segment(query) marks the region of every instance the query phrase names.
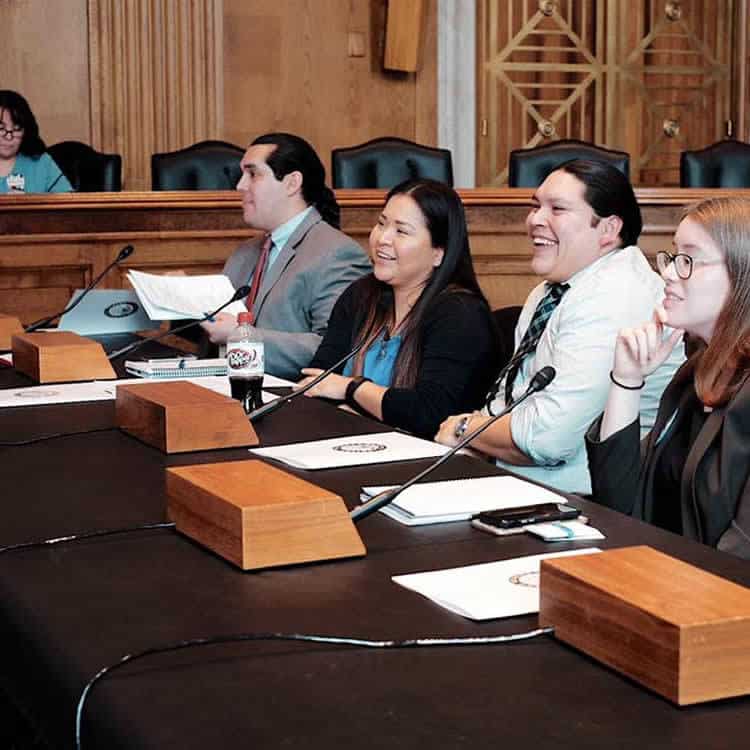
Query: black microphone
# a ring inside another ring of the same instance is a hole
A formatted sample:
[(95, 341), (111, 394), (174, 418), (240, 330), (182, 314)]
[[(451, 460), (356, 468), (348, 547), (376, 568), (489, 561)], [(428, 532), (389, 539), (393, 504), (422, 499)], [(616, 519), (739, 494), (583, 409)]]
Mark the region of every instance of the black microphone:
[(56, 314), (46, 318), (41, 319), (31, 324), (24, 329), (26, 333), (34, 332), (40, 328), (45, 327), (58, 318), (75, 308), (82, 300), (101, 280), (111, 269), (131, 255), (134, 251), (133, 245), (127, 245), (120, 251), (118, 255), (89, 285), (71, 304), (61, 311)]
[(349, 359), (357, 354), (362, 348), (366, 342), (366, 336), (354, 349), (321, 373), (303, 387), (288, 394), (279, 397), (250, 412), (248, 416), (249, 421), (252, 422), (276, 410), (286, 403), (302, 395), (309, 390), (326, 377), (332, 373)]
[(232, 297), (215, 310), (196, 320), (192, 320), (176, 328), (165, 331), (158, 335), (153, 337), (141, 339), (113, 352), (108, 355), (108, 361), (140, 348), (150, 342), (155, 342), (160, 340), (169, 335), (176, 334), (188, 328), (199, 324), (212, 318), (232, 303), (247, 297), (250, 292), (250, 287), (246, 285), (238, 288), (234, 293)]
[(350, 518), (356, 523), (391, 502), (405, 490), (431, 473), (476, 437), (487, 429), (499, 419), (507, 414), (531, 395), (546, 388), (556, 375), (555, 367), (547, 366), (536, 373), (532, 378), (525, 392), (517, 399), (508, 404), (503, 410), (481, 426), (466, 435), (450, 450), (444, 454), (440, 458), (418, 474), (397, 487), (380, 492), (350, 512)]

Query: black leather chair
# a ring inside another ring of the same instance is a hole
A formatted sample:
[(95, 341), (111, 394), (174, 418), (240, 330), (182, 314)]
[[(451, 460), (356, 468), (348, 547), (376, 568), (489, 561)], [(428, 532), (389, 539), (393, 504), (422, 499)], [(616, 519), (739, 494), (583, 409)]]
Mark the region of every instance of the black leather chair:
[(360, 145), (347, 148), (337, 148), (332, 151), (332, 183), (334, 188), (370, 188), (389, 189), (408, 179), (419, 178), (431, 178), (445, 183), (452, 187), (453, 183), (452, 159), (450, 150), (424, 146), (404, 139), (392, 137), (374, 139)]
[(575, 159), (585, 159), (603, 161), (609, 163), (629, 178), (629, 153), (607, 149), (587, 142), (574, 139), (563, 139), (531, 149), (518, 149), (510, 152), (508, 186), (513, 187), (534, 188), (539, 186), (549, 174), (565, 162)]
[(682, 152), (680, 159), (680, 187), (723, 188), (750, 188), (750, 144), (735, 140), (723, 140), (700, 150)]
[(206, 140), (177, 151), (153, 154), (151, 158), (152, 190), (234, 190), (240, 178), (240, 161), (245, 152), (244, 148), (222, 141)]
[(499, 362), (498, 371), (502, 369), (510, 360), (515, 350), (515, 329), (522, 310), (522, 306), (509, 306), (493, 310), (493, 316), (499, 342)]
[(79, 192), (115, 192), (121, 190), (122, 159), (120, 155), (102, 153), (97, 151), (88, 145), (78, 141), (65, 141), (49, 146), (48, 151), (50, 155), (70, 182), (74, 189)]

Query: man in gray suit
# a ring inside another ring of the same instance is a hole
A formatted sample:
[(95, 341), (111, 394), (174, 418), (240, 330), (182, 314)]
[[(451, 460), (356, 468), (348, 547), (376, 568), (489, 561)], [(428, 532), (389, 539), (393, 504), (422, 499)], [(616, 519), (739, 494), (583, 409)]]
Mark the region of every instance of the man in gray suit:
[[(297, 381), (300, 369), (309, 363), (324, 335), (333, 305), (347, 285), (371, 270), (369, 259), (361, 247), (339, 230), (339, 208), (333, 193), (325, 184), (325, 169), (311, 146), (299, 137), (284, 133), (274, 133), (255, 138), (241, 160), (242, 176), (237, 187), (243, 194), (243, 217), (248, 226), (265, 231), (266, 235), (243, 243), (227, 260), (223, 270), (236, 288), (253, 282), (259, 262), (262, 267), (249, 301), (255, 322), (255, 333), (265, 346), (266, 372)], [(235, 316), (221, 313), (214, 323), (201, 323), (213, 343), (225, 343), (236, 322)]]

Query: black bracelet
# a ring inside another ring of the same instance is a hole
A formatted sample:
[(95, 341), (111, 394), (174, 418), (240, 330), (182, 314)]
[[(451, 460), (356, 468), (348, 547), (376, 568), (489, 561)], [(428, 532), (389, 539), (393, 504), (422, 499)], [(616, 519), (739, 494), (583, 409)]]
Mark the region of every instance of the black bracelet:
[(365, 382), (371, 382), (371, 380), (363, 376), (354, 376), (347, 385), (345, 393), (345, 403), (359, 412), (361, 409), (360, 405), (354, 400), (354, 396), (357, 389)]
[(610, 379), (612, 383), (618, 387), (623, 389), (632, 391), (639, 390), (643, 389), (645, 385), (645, 380), (642, 381), (640, 385), (634, 386), (630, 386), (619, 382), (615, 379), (612, 369), (609, 374)]

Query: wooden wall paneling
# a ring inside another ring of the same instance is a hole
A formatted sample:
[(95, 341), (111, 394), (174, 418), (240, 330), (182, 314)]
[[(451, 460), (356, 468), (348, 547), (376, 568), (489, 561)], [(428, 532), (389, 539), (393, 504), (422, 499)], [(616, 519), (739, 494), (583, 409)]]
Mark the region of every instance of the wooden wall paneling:
[(425, 0), (422, 65), (415, 77), (415, 117), (414, 140), (419, 143), (429, 145), (438, 145), (438, 67), (437, 63), (438, 51), (438, 13), (437, 8), (438, 0)]
[(201, 140), (219, 137), (223, 120), (222, 70), (221, 66), (222, 0), (161, 0), (157, 3), (150, 0), (88, 0), (91, 89), (92, 134), (96, 149), (122, 154), (123, 160), (123, 188), (130, 189), (150, 189), (150, 157), (152, 153), (179, 149)]
[(2, 80), (0, 88), (16, 90), (27, 98), (40, 126), (40, 132), (47, 145), (71, 138), (90, 143), (89, 88), (88, 65), (87, 7), (86, 0), (66, 0), (62, 2), (50, 2), (46, 0), (26, 0), (22, 2), (0, 1), (0, 27), (4, 44)]
[[(317, 0), (313, 3), (300, 0), (257, 0), (251, 4), (242, 0), (224, 0), (224, 94), (225, 120), (224, 139), (243, 145), (260, 133), (283, 129), (303, 136), (313, 144), (328, 170), (332, 148), (356, 144), (378, 136), (393, 135), (434, 144), (437, 132), (435, 118), (437, 47), (434, 35), (437, 0), (427, 2), (425, 51), (423, 67), (417, 74), (386, 72), (382, 68), (385, 21), (385, 0)], [(349, 33), (365, 35), (364, 56), (349, 57)]]
[[(584, 0), (578, 3), (571, 0), (481, 0), (479, 18), (479, 114), (486, 122), (487, 137), (480, 136), (477, 170), (481, 184), (503, 185), (507, 178), (507, 154), (512, 148), (532, 147), (550, 139), (575, 137), (631, 153), (631, 178), (635, 185), (677, 185), (679, 181), (679, 156), (683, 149), (702, 147), (725, 136), (727, 120), (737, 111), (745, 112), (744, 88), (733, 79), (745, 81), (747, 25), (746, 0), (707, 3), (702, 0)], [(735, 49), (740, 51), (744, 63), (737, 72)]]

